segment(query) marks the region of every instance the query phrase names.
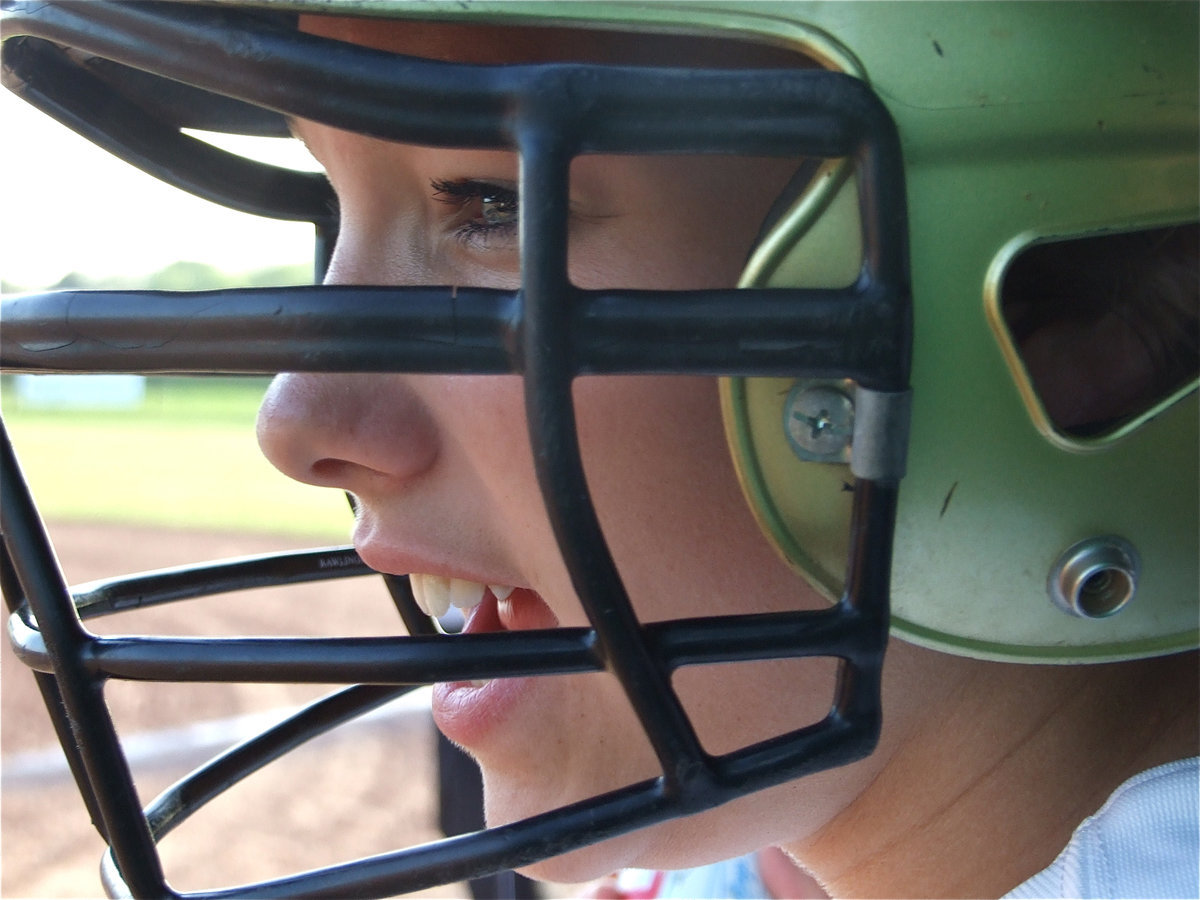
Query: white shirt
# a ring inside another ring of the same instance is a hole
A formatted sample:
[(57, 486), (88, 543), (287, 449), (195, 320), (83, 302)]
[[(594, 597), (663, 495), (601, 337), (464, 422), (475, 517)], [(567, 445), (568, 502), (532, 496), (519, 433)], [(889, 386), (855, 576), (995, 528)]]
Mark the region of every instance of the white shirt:
[[(1039, 900), (1053, 898), (1200, 898), (1200, 759), (1192, 757), (1143, 772), (1121, 785), (1098, 812), (1081, 823), (1060, 856), (1047, 868), (1004, 896), (1013, 900)], [(624, 869), (618, 882), (628, 898), (765, 898), (770, 896), (758, 873), (754, 854), (675, 873)]]
[(721, 898), (725, 900), (759, 900), (772, 897), (760, 876), (755, 853), (708, 865), (681, 870), (667, 871), (636, 869), (624, 869), (618, 874), (617, 885), (623, 896), (632, 900), (674, 898), (693, 900), (701, 898)]
[(1174, 762), (1143, 772), (1121, 785), (1098, 812), (1080, 824), (1066, 847), (1053, 864), (1005, 896), (1013, 898), (1200, 898), (1200, 757)]

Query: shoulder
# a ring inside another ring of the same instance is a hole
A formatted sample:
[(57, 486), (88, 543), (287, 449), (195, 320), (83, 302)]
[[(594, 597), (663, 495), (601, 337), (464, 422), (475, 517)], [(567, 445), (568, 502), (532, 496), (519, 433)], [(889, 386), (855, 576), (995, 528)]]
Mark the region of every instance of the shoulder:
[(1200, 760), (1192, 757), (1142, 772), (1119, 787), (1101, 809), (1079, 826), (1065, 850), (1051, 866), (1008, 894), (1014, 898), (1055, 897), (1103, 898), (1114, 897), (1200, 897)]

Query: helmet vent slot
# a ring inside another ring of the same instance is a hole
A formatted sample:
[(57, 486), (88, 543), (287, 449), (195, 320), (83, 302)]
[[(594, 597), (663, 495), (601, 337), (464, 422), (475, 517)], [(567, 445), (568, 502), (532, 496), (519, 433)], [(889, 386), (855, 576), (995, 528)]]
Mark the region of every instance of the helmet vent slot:
[(1011, 262), (1001, 287), (1001, 311), (1028, 388), (1055, 430), (1071, 438), (1095, 438), (1122, 432), (1158, 411), (1160, 405), (1195, 387), (1200, 369), (1200, 226), (1194, 225), (1039, 242), (1024, 249)]

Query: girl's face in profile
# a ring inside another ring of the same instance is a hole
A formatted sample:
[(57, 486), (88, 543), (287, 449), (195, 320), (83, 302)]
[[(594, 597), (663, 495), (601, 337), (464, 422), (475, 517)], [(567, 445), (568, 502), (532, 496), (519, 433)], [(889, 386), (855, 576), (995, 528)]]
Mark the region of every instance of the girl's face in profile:
[[(534, 475), (518, 376), (311, 375), (277, 376), (259, 414), (259, 439), (270, 461), (294, 479), (350, 491), (359, 501), (354, 541), (364, 560), (379, 571), (458, 578), (450, 590), (484, 596), (467, 620), (469, 632), (587, 624), (550, 530)], [(580, 379), (574, 389), (584, 465), (602, 525), (641, 620), (816, 606), (822, 602), (767, 547), (741, 495), (726, 449), (715, 383), (706, 378), (618, 376)], [(435, 284), (509, 288), (519, 286), (517, 162), (513, 153), (431, 149), (385, 142), (300, 120), (294, 129), (324, 167), (340, 201), (341, 231), (327, 281), (350, 284)], [(694, 157), (589, 157), (576, 158), (570, 174), (570, 278), (582, 288), (682, 289), (733, 286), (769, 207), (796, 169), (797, 160)], [(490, 824), (507, 822), (657, 774), (656, 761), (615, 678), (599, 674), (438, 685), (433, 708), (437, 725), (481, 762)], [(719, 753), (820, 718), (831, 701), (831, 669), (808, 661), (736, 665), (680, 673), (675, 680), (707, 750)], [(724, 835), (693, 819), (622, 838), (535, 870), (543, 877), (577, 881), (625, 864), (683, 865), (706, 856), (736, 852), (730, 837), (751, 849), (780, 837), (761, 830), (763, 817), (747, 815)], [(569, 41), (547, 49), (533, 32), (498, 33), (314, 18), (303, 23), (309, 31), (407, 54), (488, 62), (573, 57)]]

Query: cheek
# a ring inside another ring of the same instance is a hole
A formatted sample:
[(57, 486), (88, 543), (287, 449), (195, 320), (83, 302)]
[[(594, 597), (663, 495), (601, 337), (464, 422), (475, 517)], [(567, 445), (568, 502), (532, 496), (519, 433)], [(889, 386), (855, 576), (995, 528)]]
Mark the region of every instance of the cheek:
[(458, 509), (461, 515), (477, 517), (486, 527), (498, 547), (504, 565), (513, 567), (514, 576), (543, 592), (563, 625), (583, 625), (582, 609), (566, 601), (571, 595), (569, 583), (550, 525), (537, 481), (526, 421), (521, 376), (431, 376), (411, 377), (436, 417), (442, 453), (440, 464), (451, 485), (470, 481), (470, 492)]
[(459, 455), (471, 470), (479, 474), (489, 495), (501, 509), (540, 507), (524, 410), (522, 381), (520, 376), (433, 376), (413, 377), (432, 408), (438, 409), (440, 428), (449, 453)]
[(630, 377), (580, 380), (575, 389), (585, 468), (602, 526), (640, 617), (651, 620), (693, 615), (701, 595), (714, 613), (728, 611), (712, 607), (714, 587), (724, 596), (738, 583), (741, 559), (767, 573), (777, 565), (746, 507), (727, 452), (715, 380), (704, 377)]
[(714, 755), (726, 754), (821, 721), (833, 705), (839, 665), (834, 658), (819, 658), (754, 661), (682, 668), (674, 674), (673, 684), (705, 750)]
[(679, 290), (735, 286), (771, 206), (787, 185), (798, 165), (797, 160), (713, 157), (646, 157), (607, 162), (620, 172), (622, 186), (612, 204), (614, 216), (581, 225), (572, 235), (572, 279), (583, 288), (629, 288)]
[[(761, 532), (743, 496), (728, 453), (715, 380), (705, 378), (632, 378), (583, 380), (576, 388), (586, 468), (602, 525), (639, 618), (643, 621), (821, 608), (828, 605), (776, 553)], [(710, 752), (724, 752), (819, 720), (831, 704), (835, 665), (825, 660), (790, 661), (697, 667), (676, 672), (675, 681), (688, 708), (709, 730), (700, 734)], [(739, 723), (738, 729), (722, 728), (732, 714)], [(787, 686), (779, 695), (762, 687)]]
[(703, 223), (676, 216), (625, 222), (620, 228), (583, 227), (571, 248), (570, 281), (584, 289), (698, 290), (735, 284), (740, 276), (750, 241), (730, 240), (729, 234), (713, 231)]
[[(574, 388), (585, 471), (604, 530), (639, 616), (643, 621), (821, 605), (766, 545), (743, 500), (726, 451), (715, 381), (711, 379), (626, 376), (579, 379)], [(511, 758), (483, 758), (490, 819), (503, 822), (655, 774), (656, 761), (627, 702), (609, 675), (555, 679), (556, 702), (546, 704), (521, 730), (532, 737)], [(830, 708), (836, 665), (826, 660), (772, 661), (685, 668), (671, 679), (706, 751), (723, 754), (817, 721)], [(651, 863), (671, 858), (669, 847), (695, 848), (722, 832), (710, 823), (698, 833), (687, 821), (645, 831), (536, 866), (531, 873), (550, 880), (577, 881), (640, 859)], [(679, 857), (680, 865), (719, 855), (722, 847), (705, 847), (698, 856), (689, 849)]]
[(674, 543), (676, 537), (698, 522), (693, 515), (705, 509), (704, 522), (712, 519), (709, 511), (729, 498), (724, 442), (715, 382), (709, 378), (627, 376), (581, 379), (576, 384), (575, 393), (580, 439), (589, 484), (610, 541), (620, 543), (626, 534), (658, 531), (662, 543)]

